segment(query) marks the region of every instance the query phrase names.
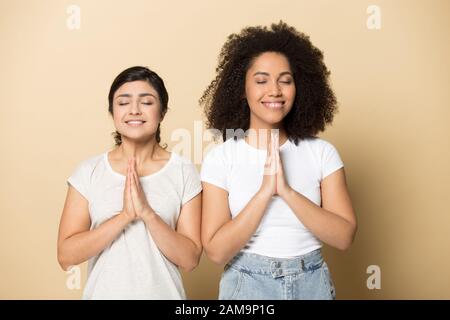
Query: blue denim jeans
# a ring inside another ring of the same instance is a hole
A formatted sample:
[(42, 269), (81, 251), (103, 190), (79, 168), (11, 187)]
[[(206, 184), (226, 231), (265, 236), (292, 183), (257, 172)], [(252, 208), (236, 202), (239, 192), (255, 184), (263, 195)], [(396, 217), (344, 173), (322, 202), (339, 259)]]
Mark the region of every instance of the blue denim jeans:
[(304, 255), (292, 258), (274, 258), (251, 253), (240, 252), (226, 265), (220, 281), (219, 294), (219, 300), (312, 300), (316, 299), (323, 300), (335, 300), (335, 288), (327, 265), (322, 256), (320, 248)]

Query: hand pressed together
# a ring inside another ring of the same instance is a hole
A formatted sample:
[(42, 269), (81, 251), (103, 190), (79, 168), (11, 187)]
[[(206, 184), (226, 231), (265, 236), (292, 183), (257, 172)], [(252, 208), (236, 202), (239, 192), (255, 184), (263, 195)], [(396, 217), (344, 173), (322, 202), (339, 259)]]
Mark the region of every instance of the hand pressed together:
[(279, 138), (278, 134), (271, 133), (268, 137), (267, 149), (267, 153), (266, 160), (264, 168), (264, 175), (262, 184), (260, 190), (263, 194), (272, 196), (274, 195), (278, 195), (282, 197), (290, 191), (291, 189), (286, 180), (284, 173), (283, 166), (280, 155), (279, 144)]
[(126, 182), (124, 191), (123, 206), (122, 214), (124, 214), (130, 222), (138, 219), (142, 219), (155, 213), (149, 204), (140, 182), (138, 175), (136, 171), (136, 163), (134, 157), (128, 161)]

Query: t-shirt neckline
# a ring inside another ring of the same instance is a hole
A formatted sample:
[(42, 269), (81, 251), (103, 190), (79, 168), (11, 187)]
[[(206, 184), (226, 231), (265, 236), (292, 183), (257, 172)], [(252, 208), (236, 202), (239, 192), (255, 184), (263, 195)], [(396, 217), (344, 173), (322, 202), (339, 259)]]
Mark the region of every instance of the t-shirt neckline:
[[(240, 142), (249, 149), (259, 152), (262, 152), (267, 153), (267, 150), (265, 149), (260, 149), (253, 146), (252, 146), (246, 142), (244, 138), (238, 139), (243, 141)], [(279, 147), (280, 151), (281, 151), (287, 148), (290, 144), (291, 143), (289, 138)]]
[[(164, 172), (172, 161), (173, 161), (174, 156), (174, 152), (170, 152), (170, 157), (166, 163), (164, 164), (162, 168), (155, 172), (149, 175), (145, 176), (139, 177), (139, 179), (148, 179), (156, 176)], [(111, 165), (108, 158), (108, 155), (110, 151), (108, 151), (104, 153), (104, 159), (106, 166), (111, 173), (123, 179), (127, 178), (126, 177), (126, 176), (119, 173), (114, 170)]]

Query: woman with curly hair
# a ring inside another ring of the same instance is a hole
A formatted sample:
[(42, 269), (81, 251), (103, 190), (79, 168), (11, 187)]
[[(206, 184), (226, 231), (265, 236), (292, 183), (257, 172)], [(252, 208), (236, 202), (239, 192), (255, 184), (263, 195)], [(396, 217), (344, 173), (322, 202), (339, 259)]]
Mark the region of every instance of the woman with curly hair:
[(88, 277), (83, 295), (83, 299), (186, 299), (179, 268), (189, 271), (197, 266), (202, 250), (200, 235), (201, 209), (201, 183), (195, 167), (189, 160), (160, 146), (160, 124), (168, 109), (168, 94), (163, 81), (156, 73), (144, 67), (131, 67), (120, 73), (112, 83), (108, 97), (109, 111), (116, 127), (115, 138), (116, 145), (114, 149), (83, 161), (68, 179), (68, 190), (60, 224), (58, 240), (58, 260), (63, 270), (88, 260)]
[(328, 82), (329, 72), (323, 61), (323, 53), (310, 42), (309, 37), (281, 21), (268, 27), (249, 27), (229, 37), (220, 54), (216, 77), (205, 91), (200, 101), (205, 107), (209, 127), (219, 131), (225, 142), (213, 148), (204, 159), (201, 171), (203, 189), (202, 220), (202, 244), (209, 258), (217, 264), (226, 264), (219, 285), (219, 299), (335, 299), (335, 289), (328, 267), (321, 254), (322, 242), (342, 250), (349, 248), (356, 232), (356, 220), (347, 188), (342, 160), (334, 146), (315, 135), (331, 123), (336, 109), (336, 100)]

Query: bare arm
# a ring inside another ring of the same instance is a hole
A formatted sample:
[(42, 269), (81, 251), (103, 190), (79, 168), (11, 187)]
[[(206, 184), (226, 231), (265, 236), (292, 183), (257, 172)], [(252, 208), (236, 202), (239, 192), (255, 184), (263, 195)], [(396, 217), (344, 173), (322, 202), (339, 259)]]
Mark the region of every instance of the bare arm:
[(356, 219), (352, 206), (349, 194), (347, 189), (344, 168), (341, 169), (326, 177), (321, 184), (322, 207), (318, 206), (307, 198), (292, 189), (282, 195), (283, 198), (290, 207), (301, 222), (318, 238), (325, 243), (341, 250), (347, 250), (353, 241), (357, 226)]
[(266, 195), (261, 192), (256, 193), (241, 212), (232, 220), (228, 202), (228, 192), (223, 189), (203, 181), (203, 194), (204, 192), (202, 223), (202, 243), (209, 258), (214, 262), (218, 264), (224, 264), (228, 261), (242, 249), (256, 231), (264, 214), (272, 195)]
[(57, 252), (58, 257), (58, 261), (63, 270), (67, 270), (71, 266), (79, 264), (98, 254), (114, 241), (131, 220), (124, 214), (118, 214), (105, 222), (94, 230), (90, 230), (91, 223), (88, 208), (88, 201), (73, 187), (69, 186), (59, 228)]

